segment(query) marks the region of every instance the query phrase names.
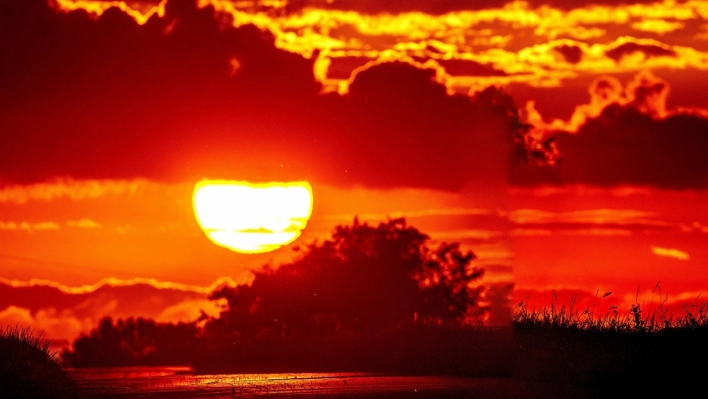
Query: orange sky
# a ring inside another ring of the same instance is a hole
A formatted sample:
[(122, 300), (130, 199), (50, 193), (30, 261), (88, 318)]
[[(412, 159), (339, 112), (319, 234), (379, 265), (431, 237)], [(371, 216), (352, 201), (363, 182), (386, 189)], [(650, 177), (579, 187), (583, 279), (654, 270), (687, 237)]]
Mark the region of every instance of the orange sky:
[[(30, 323), (63, 340), (90, 329), (101, 315), (143, 315), (167, 321), (194, 318), (200, 308), (216, 311), (204, 298), (212, 284), (249, 282), (250, 269), (292, 258), (292, 246), (263, 254), (238, 254), (212, 244), (200, 230), (192, 213), (192, 187), (203, 177), (262, 181), (309, 180), (315, 196), (312, 218), (295, 246), (326, 237), (334, 226), (359, 218), (371, 222), (402, 216), (436, 241), (460, 241), (477, 254), (490, 282), (515, 280), (515, 301), (530, 297), (538, 304), (549, 303), (551, 289), (580, 292), (591, 303), (596, 291), (614, 292), (606, 299), (622, 305), (650, 292), (659, 282), (675, 303), (690, 302), (708, 286), (706, 187), (708, 183), (708, 93), (702, 87), (708, 66), (708, 4), (703, 1), (592, 1), (468, 2), (315, 0), (267, 1), (189, 0), (135, 1), (33, 0), (5, 6), (0, 16), (0, 114), (3, 143), (0, 152), (0, 323)], [(555, 168), (507, 162), (510, 131), (519, 121), (531, 124), (529, 136), (540, 142), (553, 135), (562, 159)], [(129, 302), (124, 289), (143, 301)], [(492, 85), (502, 92), (481, 92)]]

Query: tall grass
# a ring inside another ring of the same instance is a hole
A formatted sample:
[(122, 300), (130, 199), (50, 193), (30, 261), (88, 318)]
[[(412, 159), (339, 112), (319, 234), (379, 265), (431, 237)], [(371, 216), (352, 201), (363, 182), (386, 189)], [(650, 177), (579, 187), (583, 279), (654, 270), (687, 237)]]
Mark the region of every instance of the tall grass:
[[(542, 326), (548, 328), (562, 328), (593, 331), (636, 332), (656, 333), (668, 329), (692, 329), (704, 327), (708, 327), (708, 301), (698, 304), (698, 298), (689, 306), (684, 306), (682, 315), (675, 316), (666, 309), (666, 298), (654, 308), (653, 300), (648, 304), (641, 304), (637, 301), (631, 305), (627, 311), (620, 313), (617, 306), (613, 305), (604, 313), (597, 314), (594, 308), (587, 308), (581, 311), (575, 309), (575, 300), (577, 295), (571, 298), (569, 305), (559, 304), (555, 292), (551, 305), (536, 309), (529, 310), (527, 303), (521, 302), (513, 308), (512, 315), (514, 324), (524, 326)], [(608, 297), (610, 293), (605, 293), (602, 298)]]
[(51, 350), (51, 340), (43, 338), (43, 332), (37, 333), (28, 326), (21, 329), (18, 324), (17, 326), (13, 327), (12, 326), (0, 327), (0, 340), (4, 340), (11, 342), (21, 343), (27, 347), (44, 354), (48, 358), (57, 361), (57, 352)]
[(705, 369), (702, 365), (708, 357), (708, 302), (683, 307), (683, 314), (675, 317), (666, 309), (666, 302), (641, 304), (637, 300), (622, 313), (614, 304), (606, 312), (596, 313), (594, 309), (577, 310), (574, 306), (574, 297), (567, 306), (559, 303), (555, 294), (550, 306), (530, 310), (527, 304), (522, 302), (515, 306), (512, 313), (517, 357), (515, 373), (516, 378), (558, 383), (591, 386), (601, 390), (601, 397), (654, 397), (665, 394), (671, 397), (685, 397), (693, 387), (685, 382), (702, 380)]
[(75, 385), (58, 363), (57, 353), (50, 349), (51, 342), (43, 337), (43, 333), (37, 333), (29, 327), (9, 326), (0, 328), (0, 398), (24, 398), (31, 399), (36, 398), (61, 399), (77, 397), (77, 390)]

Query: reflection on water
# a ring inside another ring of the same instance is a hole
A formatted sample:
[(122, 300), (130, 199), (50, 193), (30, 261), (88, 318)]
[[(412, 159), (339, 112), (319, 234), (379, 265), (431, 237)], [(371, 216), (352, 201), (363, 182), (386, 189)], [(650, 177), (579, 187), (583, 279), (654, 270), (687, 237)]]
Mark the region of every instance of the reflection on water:
[(145, 367), (140, 366), (136, 367), (116, 367), (94, 368), (69, 368), (67, 372), (76, 380), (86, 381), (91, 380), (113, 379), (136, 378), (148, 378), (175, 375), (176, 374), (191, 374), (193, 370), (189, 367), (183, 367), (179, 366), (173, 367)]
[(295, 396), (301, 399), (317, 398), (322, 399), (330, 398), (337, 399), (357, 397), (436, 399), (442, 397), (450, 399), (461, 399), (494, 397), (516, 399), (546, 399), (550, 397), (584, 399), (597, 397), (597, 392), (572, 385), (559, 385), (537, 382), (515, 380), (511, 378), (474, 378), (439, 376), (394, 376), (366, 373), (291, 373), (269, 374), (226, 374), (194, 375), (189, 367), (124, 367), (120, 368), (97, 368), (69, 369), (70, 374), (85, 391), (86, 397), (91, 399), (110, 398), (157, 398), (166, 399), (207, 397), (212, 398), (283, 397)]
[(423, 390), (464, 390), (470, 385), (470, 379), (451, 377), (421, 377), (387, 376), (365, 373), (284, 373), (262, 374), (221, 374), (199, 375), (191, 374), (191, 369), (187, 367), (123, 367), (121, 368), (96, 368), (70, 369), (69, 372), (78, 384), (94, 395), (129, 394), (166, 394), (173, 393), (175, 397), (187, 397), (190, 392), (194, 396), (201, 396), (207, 394), (211, 397), (246, 397), (266, 394), (291, 395), (309, 394), (328, 395), (382, 393), (394, 391), (414, 393)]

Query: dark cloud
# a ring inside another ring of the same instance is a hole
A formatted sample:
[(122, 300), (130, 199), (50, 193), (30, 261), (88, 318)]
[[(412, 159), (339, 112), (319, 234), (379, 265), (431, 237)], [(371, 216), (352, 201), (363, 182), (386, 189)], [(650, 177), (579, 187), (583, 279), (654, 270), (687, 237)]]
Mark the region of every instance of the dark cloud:
[(520, 185), (587, 183), (602, 186), (613, 186), (625, 184), (654, 186), (671, 189), (708, 189), (708, 119), (698, 116), (683, 114), (676, 114), (663, 119), (654, 118), (641, 112), (632, 103), (625, 106), (616, 104), (606, 107), (598, 117), (587, 121), (576, 133), (556, 133), (557, 144), (563, 157), (556, 168), (533, 167), (528, 165), (517, 165), (512, 171), (511, 182)]
[(418, 11), (433, 14), (442, 14), (455, 11), (501, 7), (509, 1), (503, 0), (469, 0), (465, 1), (453, 0), (438, 0), (434, 1), (422, 0), (398, 1), (360, 0), (337, 0), (333, 1), (321, 0), (295, 0), (289, 1), (287, 7), (290, 12), (298, 11), (306, 7), (313, 7), (326, 9), (347, 10), (352, 10), (367, 14), (390, 13), (394, 14), (414, 11)]
[(350, 56), (344, 56), (342, 57), (332, 57), (330, 60), (330, 65), (327, 72), (327, 77), (333, 79), (340, 79), (345, 80), (349, 79), (356, 68), (362, 67), (369, 62), (376, 61), (373, 59), (364, 57)]
[(577, 64), (581, 60), (583, 53), (582, 49), (580, 47), (572, 45), (562, 45), (554, 47), (554, 50), (558, 51), (565, 59), (569, 63), (573, 64)]
[(80, 317), (103, 316), (95, 314), (97, 310), (105, 310), (106, 306), (115, 315), (125, 316), (140, 313), (156, 317), (166, 308), (190, 300), (207, 300), (207, 294), (175, 289), (160, 289), (147, 284), (139, 284), (120, 286), (104, 285), (95, 290), (81, 293), (67, 293), (55, 287), (44, 285), (36, 285), (25, 287), (14, 287), (0, 282), (0, 312), (10, 306), (15, 306), (29, 310), (33, 314), (40, 310), (52, 308), (59, 312), (71, 309), (74, 315)]
[[(511, 2), (510, 0), (406, 0), (392, 1), (370, 0), (289, 0), (286, 9), (290, 12), (295, 12), (307, 7), (343, 10), (352, 10), (367, 14), (390, 13), (400, 13), (416, 11), (437, 15), (457, 11), (499, 8)], [(566, 10), (574, 8), (593, 5), (644, 4), (656, 3), (656, 0), (631, 0), (618, 2), (611, 0), (532, 0), (527, 3), (533, 8), (544, 6), (549, 6)], [(260, 11), (267, 10), (261, 6)]]
[(404, 185), (416, 185), (423, 181), (429, 187), (456, 187), (463, 181), (482, 181), (505, 182), (507, 170), (507, 116), (490, 114), (487, 107), (470, 101), (466, 96), (449, 96), (444, 85), (434, 82), (435, 70), (421, 70), (401, 62), (394, 62), (379, 65), (359, 72), (350, 86), (348, 95), (340, 101), (331, 101), (328, 114), (337, 116), (329, 121), (341, 131), (341, 140), (329, 143), (341, 147), (330, 150), (355, 181), (366, 182), (375, 186), (385, 186), (397, 182)]
[(453, 76), (509, 76), (506, 72), (497, 69), (490, 65), (470, 60), (452, 59), (442, 59), (437, 62), (445, 69), (447, 73)]
[(675, 51), (660, 46), (636, 43), (632, 42), (627, 42), (605, 52), (605, 54), (616, 62), (619, 62), (624, 56), (639, 52), (643, 53), (647, 58), (664, 56), (675, 57), (676, 55)]
[(110, 9), (96, 20), (83, 12), (56, 14), (42, 0), (3, 2), (0, 26), (0, 112), (3, 144), (0, 148), (0, 181), (34, 181), (67, 175), (79, 178), (148, 177), (162, 179), (235, 178), (251, 180), (307, 179), (341, 185), (410, 186), (456, 189), (473, 180), (503, 182), (506, 174), (506, 150), (509, 125), (505, 112), (490, 112), (491, 106), (475, 102), (464, 96), (449, 96), (430, 70), (421, 70), (404, 63), (379, 64), (357, 74), (348, 95), (320, 95), (321, 85), (313, 78), (313, 60), (275, 48), (273, 36), (250, 25), (236, 29), (216, 18), (211, 7), (197, 9), (192, 0), (169, 0), (164, 18), (153, 17), (142, 27), (118, 9)]
[[(264, 0), (252, 0), (250, 1), (231, 2), (238, 10), (250, 12), (294, 13), (306, 8), (314, 8), (338, 10), (351, 10), (367, 14), (388, 13), (401, 13), (415, 11), (438, 15), (454, 11), (477, 10), (503, 7), (513, 0), (391, 0), (387, 1), (377, 0), (290, 0), (283, 2), (276, 2)], [(649, 4), (656, 3), (658, 0), (629, 0), (625, 1), (603, 0), (532, 0), (528, 1), (531, 8), (537, 8), (543, 6), (549, 6), (566, 10), (574, 8), (592, 5)], [(125, 2), (141, 9), (146, 9), (152, 6), (157, 6), (162, 0), (146, 0), (132, 1)], [(98, 3), (112, 0), (91, 0)]]

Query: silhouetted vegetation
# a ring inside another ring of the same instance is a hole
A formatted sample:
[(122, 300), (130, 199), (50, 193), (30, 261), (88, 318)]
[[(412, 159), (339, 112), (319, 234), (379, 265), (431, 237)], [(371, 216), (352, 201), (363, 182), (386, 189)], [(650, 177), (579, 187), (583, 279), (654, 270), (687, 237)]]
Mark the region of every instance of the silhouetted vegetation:
[(142, 365), (191, 365), (200, 372), (369, 371), (410, 374), (452, 374), (474, 376), (503, 376), (526, 380), (581, 385), (598, 389), (604, 397), (656, 392), (660, 387), (645, 382), (653, 380), (672, 385), (675, 394), (679, 378), (698, 378), (702, 368), (698, 366), (708, 355), (708, 304), (686, 308), (684, 315), (674, 318), (661, 305), (649, 312), (637, 303), (622, 315), (614, 305), (606, 314), (597, 316), (590, 310), (577, 311), (555, 303), (539, 310), (531, 310), (522, 302), (513, 309), (513, 328), (492, 327), (482, 322), (486, 309), (482, 304), (487, 293), (478, 283), (483, 271), (473, 266), (474, 253), (461, 251), (458, 244), (443, 244), (433, 249), (427, 246), (427, 236), (398, 219), (372, 226), (355, 220), (352, 226), (338, 226), (330, 239), (308, 245), (295, 260), (276, 269), (267, 267), (257, 273), (251, 285), (218, 288), (210, 298), (226, 303), (219, 317), (202, 319), (199, 323), (172, 325), (141, 319), (118, 320), (104, 319), (94, 331), (76, 341), (73, 351), (63, 355), (74, 366)]
[(626, 313), (621, 313), (613, 305), (605, 315), (595, 316), (590, 309), (579, 311), (555, 303), (531, 312), (523, 302), (514, 307), (513, 317), (517, 358), (515, 376), (520, 379), (591, 386), (600, 389), (605, 397), (634, 397), (640, 395), (656, 396), (661, 393), (675, 397), (686, 394), (693, 389), (687, 382), (704, 379), (705, 369), (703, 363), (708, 355), (708, 303), (685, 308), (684, 315), (673, 317), (660, 305), (654, 311), (645, 311), (639, 303), (632, 304)]
[(208, 320), (204, 329), (204, 348), (194, 365), (203, 370), (224, 369), (244, 371), (324, 370), (403, 371), (407, 372), (448, 371), (452, 363), (458, 369), (473, 367), (469, 359), (479, 359), (481, 336), (487, 334), (472, 324), (479, 321), (485, 310), (481, 303), (484, 288), (477, 284), (484, 271), (471, 265), (476, 255), (461, 250), (458, 244), (442, 244), (434, 249), (427, 246), (428, 237), (399, 218), (373, 226), (356, 221), (350, 226), (338, 226), (329, 240), (309, 245), (297, 259), (276, 269), (267, 268), (257, 273), (252, 284), (233, 288), (225, 287), (212, 293), (211, 299), (227, 301), (219, 318)]
[(65, 364), (75, 367), (142, 366), (173, 365), (187, 365), (191, 363), (199, 348), (199, 330), (195, 323), (158, 323), (153, 320), (141, 318), (120, 319), (115, 322), (110, 318), (104, 318), (99, 323), (98, 327), (91, 331), (89, 335), (80, 337), (73, 343), (74, 351), (66, 351), (62, 353), (62, 359)]
[(212, 293), (211, 300), (226, 299), (227, 305), (220, 317), (207, 323), (207, 331), (237, 331), (243, 336), (255, 337), (266, 329), (281, 335), (294, 335), (301, 334), (325, 336), (341, 331), (364, 331), (391, 325), (411, 324), (417, 321), (429, 323), (452, 322), (464, 322), (481, 315), (484, 309), (480, 305), (483, 286), (473, 287), (484, 271), (470, 265), (475, 256), (472, 252), (463, 253), (457, 244), (443, 244), (434, 250), (425, 245), (428, 237), (416, 229), (408, 226), (403, 219), (394, 219), (374, 227), (355, 220), (352, 226), (337, 226), (330, 240), (309, 245), (297, 260), (274, 269), (268, 267), (256, 273), (253, 283), (233, 288), (225, 287)]
[(73, 352), (66, 352), (63, 357), (69, 364), (80, 366), (193, 364), (200, 371), (304, 371), (327, 370), (396, 371), (414, 373), (481, 373), (483, 369), (499, 374), (502, 368), (498, 353), (511, 344), (480, 325), (486, 309), (482, 304), (484, 288), (478, 284), (484, 271), (472, 265), (475, 254), (461, 250), (459, 244), (442, 244), (434, 248), (427, 246), (428, 236), (407, 225), (404, 219), (394, 219), (374, 226), (355, 220), (351, 226), (337, 226), (330, 239), (308, 245), (295, 260), (277, 268), (267, 267), (256, 273), (252, 284), (222, 288), (212, 293), (210, 299), (226, 302), (220, 317), (204, 320), (202, 330), (194, 324), (168, 325), (142, 319), (117, 320), (104, 319), (94, 331), (76, 341)]
[(72, 398), (77, 396), (77, 389), (73, 382), (59, 365), (54, 352), (50, 350), (50, 342), (29, 328), (8, 327), (0, 329), (0, 398), (28, 398), (57, 399)]

